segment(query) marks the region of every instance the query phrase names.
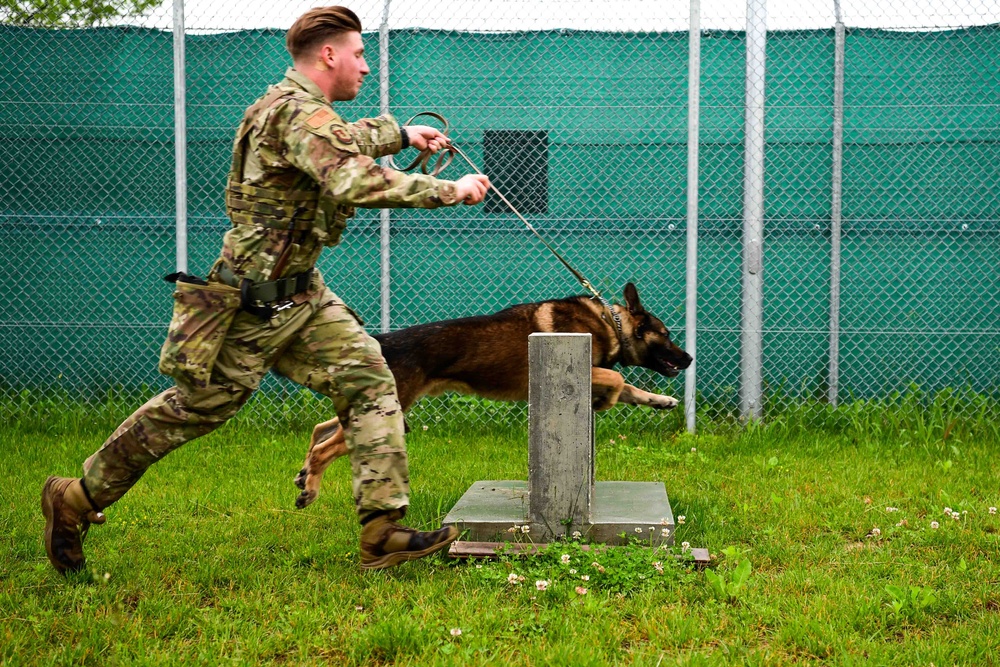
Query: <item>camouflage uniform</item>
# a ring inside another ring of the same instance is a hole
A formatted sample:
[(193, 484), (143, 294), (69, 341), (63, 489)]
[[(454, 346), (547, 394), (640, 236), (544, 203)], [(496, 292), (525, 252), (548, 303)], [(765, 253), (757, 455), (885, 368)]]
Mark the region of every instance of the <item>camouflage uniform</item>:
[[(330, 398), (344, 427), (353, 471), (355, 501), (362, 518), (373, 510), (394, 510), (408, 505), (408, 478), (403, 419), (393, 379), (376, 340), (366, 333), (356, 315), (324, 283), (318, 271), (313, 271), (308, 289), (290, 298), (295, 304), (266, 321), (244, 311), (236, 312), (215, 357), (202, 364), (200, 373), (173, 372), (177, 385), (150, 400), (138, 410), (84, 464), (84, 485), (94, 504), (103, 509), (119, 499), (149, 467), (175, 448), (220, 426), (242, 407), (270, 368)], [(221, 271), (259, 283), (311, 270), (324, 246), (336, 245), (355, 207), (434, 207), (456, 203), (456, 184), (424, 175), (408, 175), (380, 167), (373, 158), (400, 151), (403, 142), (399, 126), (390, 116), (345, 123), (331, 108), (318, 87), (301, 73), (289, 68), (285, 78), (247, 110), (236, 137), (233, 161), (226, 192), (227, 212), (234, 226), (224, 236), (222, 253), (207, 278), (212, 285), (224, 281)], [(190, 342), (187, 325), (178, 323), (176, 311), (165, 348)], [(190, 311), (195, 325), (210, 308), (195, 307)]]

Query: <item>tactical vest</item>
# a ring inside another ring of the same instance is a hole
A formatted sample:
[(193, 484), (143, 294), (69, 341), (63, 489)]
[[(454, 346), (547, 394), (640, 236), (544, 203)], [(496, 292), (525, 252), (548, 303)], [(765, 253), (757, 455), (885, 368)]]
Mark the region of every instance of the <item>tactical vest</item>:
[[(298, 232), (310, 232), (318, 243), (327, 246), (337, 246), (348, 219), (356, 213), (353, 207), (338, 204), (324, 196), (319, 184), (311, 190), (286, 190), (252, 186), (243, 183), (243, 169), (248, 143), (248, 136), (258, 117), (284, 98), (303, 98), (300, 90), (280, 86), (274, 86), (259, 100), (247, 110), (237, 133), (225, 196), (227, 214), (233, 225), (249, 225)], [(302, 101), (314, 101), (310, 96)]]

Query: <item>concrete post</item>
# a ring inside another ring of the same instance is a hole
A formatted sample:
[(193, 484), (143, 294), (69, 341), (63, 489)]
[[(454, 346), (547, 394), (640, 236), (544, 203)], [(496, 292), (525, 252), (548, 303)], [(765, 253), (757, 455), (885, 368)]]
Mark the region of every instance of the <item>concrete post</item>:
[(444, 519), (443, 525), (454, 525), (463, 531), (463, 542), (498, 539), (542, 543), (558, 538), (579, 538), (593, 543), (625, 544), (635, 539), (651, 545), (673, 543), (674, 520), (663, 482), (594, 481), (594, 426), (591, 396), (591, 336), (587, 334), (534, 334), (529, 335), (529, 480), (479, 480), (470, 487)]
[(585, 531), (590, 523), (594, 490), (594, 439), (591, 392), (591, 334), (562, 334), (534, 333), (529, 336), (529, 465), (528, 478), (529, 518), (533, 539), (546, 540), (556, 536), (569, 536), (574, 530)]

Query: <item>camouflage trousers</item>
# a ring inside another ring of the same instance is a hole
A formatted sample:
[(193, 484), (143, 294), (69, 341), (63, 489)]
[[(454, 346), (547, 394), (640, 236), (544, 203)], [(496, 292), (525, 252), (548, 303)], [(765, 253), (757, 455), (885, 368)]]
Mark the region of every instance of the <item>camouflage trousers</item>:
[(352, 311), (327, 288), (322, 287), (304, 303), (282, 311), (266, 323), (245, 312), (238, 312), (218, 354), (207, 386), (199, 387), (177, 379), (176, 386), (147, 401), (84, 463), (84, 483), (94, 502), (103, 509), (123, 496), (152, 465), (183, 444), (212, 431), (236, 414), (271, 368), (294, 381), (331, 398), (344, 430), (353, 474), (353, 495), (361, 518), (372, 511), (402, 508), (408, 504), (408, 475), (402, 411), (397, 398), (394, 378), (386, 365), (378, 342), (367, 334)]

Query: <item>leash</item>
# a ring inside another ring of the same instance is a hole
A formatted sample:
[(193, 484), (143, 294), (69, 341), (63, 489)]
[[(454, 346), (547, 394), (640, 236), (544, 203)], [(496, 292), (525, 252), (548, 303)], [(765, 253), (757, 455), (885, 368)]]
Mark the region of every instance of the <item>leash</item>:
[[(621, 319), (608, 300), (546, 240), (501, 192), (491, 183), (490, 188), (544, 245), (572, 274), (585, 289), (590, 292), (593, 298), (599, 300), (612, 317), (620, 342), (623, 336)], [(427, 150), (422, 151), (407, 167), (398, 167), (390, 156), (389, 167), (398, 171), (410, 171), (420, 166), (421, 172), (435, 177), (451, 164), (456, 154), (462, 157), (477, 174), (485, 175), (457, 145), (449, 138), (449, 144), (439, 151), (433, 165), (430, 167), (431, 159), (435, 154)], [(448, 137), (449, 123), (441, 114), (429, 111), (422, 111), (409, 118), (402, 127), (410, 126), (416, 118), (424, 116), (436, 119), (443, 125), (441, 132)]]

